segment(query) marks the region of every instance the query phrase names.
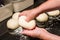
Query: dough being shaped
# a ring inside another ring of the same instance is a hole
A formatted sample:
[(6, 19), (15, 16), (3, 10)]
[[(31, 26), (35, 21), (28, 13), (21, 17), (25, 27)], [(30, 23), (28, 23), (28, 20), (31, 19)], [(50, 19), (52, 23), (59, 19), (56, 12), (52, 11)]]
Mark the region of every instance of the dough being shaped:
[(8, 19), (7, 26), (9, 29), (15, 29), (20, 26), (19, 25), (19, 24), (17, 20), (11, 19), (9, 21)]
[(59, 11), (60, 10), (56, 10), (52, 11), (46, 13), (50, 16), (56, 16), (60, 14)]
[(40, 22), (44, 22), (48, 20), (48, 15), (44, 13), (40, 14), (40, 15), (36, 17), (36, 20)]
[(23, 27), (24, 28), (29, 29), (33, 29), (35, 26), (36, 25), (35, 20), (32, 20), (28, 22), (24, 20), (26, 20), (26, 16), (22, 16), (20, 17), (19, 18), (19, 25)]
[(18, 20), (20, 12), (16, 12), (18, 13), (14, 13), (12, 17), (14, 20)]

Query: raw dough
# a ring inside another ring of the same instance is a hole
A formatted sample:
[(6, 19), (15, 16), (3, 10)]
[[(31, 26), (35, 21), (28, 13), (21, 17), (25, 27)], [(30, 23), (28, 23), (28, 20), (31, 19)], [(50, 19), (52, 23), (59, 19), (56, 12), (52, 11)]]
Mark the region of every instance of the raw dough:
[(26, 17), (27, 16), (22, 16), (20, 17), (19, 18), (19, 25), (23, 27), (24, 28), (29, 29), (33, 29), (35, 26), (36, 25), (35, 20), (31, 20), (30, 22), (25, 21)]
[(60, 10), (56, 10), (52, 11), (46, 13), (50, 16), (56, 16), (60, 14), (59, 11)]
[(48, 20), (48, 15), (44, 13), (40, 14), (37, 18), (36, 16), (37, 21), (42, 22), (44, 22)]
[(8, 19), (7, 26), (9, 29), (15, 29), (20, 26), (19, 25), (18, 21), (14, 20), (15, 19), (10, 19), (9, 21)]
[(12, 17), (14, 20), (18, 20), (20, 12), (16, 12), (18, 13), (14, 13)]

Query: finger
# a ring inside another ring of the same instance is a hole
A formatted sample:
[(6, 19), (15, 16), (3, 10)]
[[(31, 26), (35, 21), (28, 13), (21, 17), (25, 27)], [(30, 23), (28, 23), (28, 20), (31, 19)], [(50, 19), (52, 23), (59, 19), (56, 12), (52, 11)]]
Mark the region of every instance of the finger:
[(24, 13), (20, 13), (19, 16), (22, 16), (23, 14)]
[(32, 32), (32, 30), (24, 30), (24, 31), (20, 33), (31, 36)]
[(27, 18), (26, 21), (29, 22), (30, 20), (30, 18)]
[(27, 16), (26, 21), (28, 22), (33, 19), (29, 16)]
[(30, 15), (28, 16), (27, 14), (27, 18), (26, 21), (29, 21), (34, 19), (34, 17)]

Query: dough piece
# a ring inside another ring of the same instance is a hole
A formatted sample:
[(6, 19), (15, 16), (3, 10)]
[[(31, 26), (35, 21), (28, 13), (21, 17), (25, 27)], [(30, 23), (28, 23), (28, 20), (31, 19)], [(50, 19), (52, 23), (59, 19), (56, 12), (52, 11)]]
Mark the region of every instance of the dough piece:
[(14, 13), (12, 17), (14, 20), (18, 20), (20, 12), (16, 12), (18, 13)]
[(10, 19), (9, 21), (8, 19), (7, 26), (9, 29), (15, 29), (20, 26), (19, 25), (18, 21), (14, 20), (15, 19)]
[(35, 26), (36, 25), (35, 20), (31, 20), (30, 22), (25, 21), (26, 17), (27, 16), (22, 16), (20, 17), (19, 18), (19, 25), (23, 27), (24, 28), (29, 29), (33, 29)]
[(59, 11), (60, 10), (56, 10), (52, 11), (46, 13), (50, 16), (56, 16), (60, 14)]
[(40, 14), (37, 18), (36, 16), (37, 21), (42, 22), (44, 22), (48, 20), (48, 15), (44, 13)]

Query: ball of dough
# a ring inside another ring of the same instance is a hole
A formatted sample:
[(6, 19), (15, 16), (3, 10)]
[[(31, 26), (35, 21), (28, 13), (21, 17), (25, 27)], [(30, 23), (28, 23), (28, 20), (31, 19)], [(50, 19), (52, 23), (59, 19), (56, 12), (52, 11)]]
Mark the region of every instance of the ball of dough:
[(33, 29), (35, 26), (36, 25), (35, 20), (32, 20), (28, 22), (24, 20), (26, 20), (26, 16), (22, 16), (20, 17), (19, 18), (19, 25), (23, 27), (24, 28), (29, 29)]
[(52, 11), (46, 13), (50, 16), (56, 16), (60, 14), (59, 11), (60, 10), (56, 10)]
[(36, 16), (37, 21), (42, 22), (44, 22), (48, 20), (48, 15), (44, 13), (40, 14), (37, 18)]
[(16, 12), (18, 13), (14, 13), (12, 17), (14, 20), (18, 20), (20, 12)]
[(14, 20), (15, 19), (10, 19), (9, 21), (8, 19), (7, 26), (9, 29), (15, 29), (20, 26), (19, 25), (18, 21)]

